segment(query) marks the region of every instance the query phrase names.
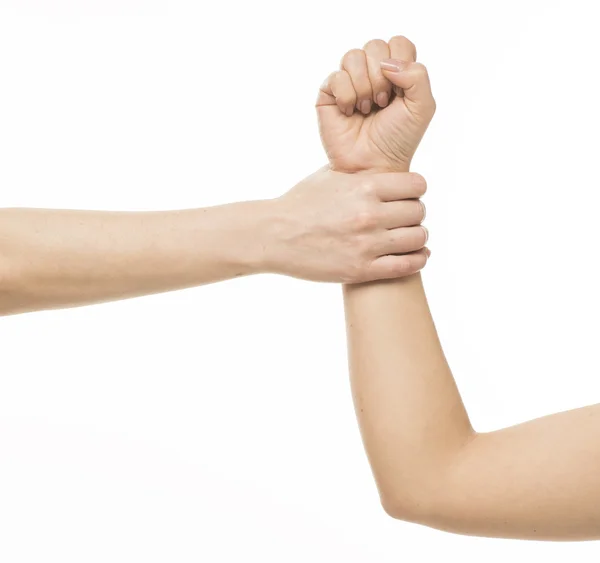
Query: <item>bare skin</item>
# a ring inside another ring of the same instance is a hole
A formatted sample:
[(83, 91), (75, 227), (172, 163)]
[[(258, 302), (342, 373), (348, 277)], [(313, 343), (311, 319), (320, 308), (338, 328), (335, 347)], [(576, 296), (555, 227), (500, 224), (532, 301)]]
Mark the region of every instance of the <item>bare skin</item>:
[[(600, 540), (600, 405), (564, 412), (494, 432), (480, 434), (473, 429), (440, 344), (424, 292), (420, 273), (397, 280), (345, 285), (344, 292), (352, 389), (363, 440), (385, 510), (393, 517), (460, 534), (538, 540)], [(368, 43), (362, 56), (345, 57), (343, 70), (351, 80), (330, 79), (322, 88), (318, 101), (324, 145), (338, 170), (368, 171), (371, 164), (375, 170), (385, 170), (384, 159), (388, 160), (388, 170), (406, 171), (420, 140), (414, 131), (424, 134), (435, 109), (425, 68), (415, 63), (416, 50), (410, 41), (398, 36), (383, 47), (383, 42)], [(362, 115), (357, 109), (349, 118), (348, 100), (358, 99), (371, 89), (370, 102), (382, 91), (381, 76), (403, 92), (390, 105)], [(385, 120), (390, 119), (386, 130), (370, 127), (368, 121)], [(341, 150), (341, 143), (362, 148), (353, 152)], [(401, 70), (394, 71), (395, 62), (380, 63), (390, 58), (400, 60)], [(400, 118), (413, 120), (405, 130)], [(394, 147), (382, 157), (380, 147)], [(347, 161), (335, 155), (350, 154)], [(394, 138), (385, 138), (386, 132), (393, 132)]]
[(195, 210), (137, 213), (18, 209), (0, 209), (0, 315), (89, 304), (196, 286), (239, 276), (265, 272), (283, 274), (315, 281), (352, 282), (398, 277), (415, 273), (425, 265), (425, 260), (412, 254), (424, 246), (427, 236), (420, 224), (424, 216), (424, 208), (418, 199), (426, 190), (425, 180), (419, 175), (393, 172), (360, 176), (334, 172), (327, 167), (308, 177), (283, 196), (274, 200), (246, 202)]

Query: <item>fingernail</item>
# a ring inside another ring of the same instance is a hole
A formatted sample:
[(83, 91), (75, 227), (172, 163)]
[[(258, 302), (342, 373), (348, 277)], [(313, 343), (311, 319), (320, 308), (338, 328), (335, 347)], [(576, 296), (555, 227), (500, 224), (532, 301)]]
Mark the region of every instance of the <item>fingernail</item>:
[(354, 112), (354, 108), (351, 106), (349, 106), (346, 110), (345, 114), (346, 112), (347, 117), (351, 117), (352, 116)]
[(402, 71), (405, 67), (405, 62), (400, 60), (392, 59), (381, 61), (380, 65), (382, 69), (387, 71), (396, 73)]
[(431, 256), (431, 252), (428, 248), (424, 250), (426, 250), (427, 257), (429, 258)]
[(423, 216), (422, 221), (425, 220), (426, 216), (426, 207), (423, 201), (419, 200), (421, 204), (423, 211)]
[(381, 92), (376, 96), (377, 103), (381, 108), (386, 107), (388, 103), (389, 99), (388, 94), (385, 92)]
[(368, 100), (363, 100), (360, 105), (360, 110), (363, 114), (367, 115), (370, 112), (371, 108), (371, 102)]
[(424, 226), (421, 226), (425, 233), (425, 243), (423, 244), (427, 244), (427, 243), (429, 239), (429, 233), (428, 229)]

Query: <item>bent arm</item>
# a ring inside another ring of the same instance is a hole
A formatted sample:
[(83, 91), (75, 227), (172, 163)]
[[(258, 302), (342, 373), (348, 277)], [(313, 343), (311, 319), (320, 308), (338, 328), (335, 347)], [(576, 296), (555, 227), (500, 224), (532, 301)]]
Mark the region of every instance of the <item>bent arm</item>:
[(571, 540), (600, 539), (600, 405), (561, 413), (495, 432), (477, 433), (473, 430), (441, 348), (419, 274), (401, 280), (345, 286), (344, 290), (353, 396), (364, 442), (385, 510), (394, 517), (457, 533), (495, 537), (546, 540)]
[(262, 252), (267, 244), (268, 201), (238, 203), (202, 209), (161, 212), (104, 212), (30, 209), (0, 209), (0, 314), (12, 314), (36, 310), (74, 306), (138, 296), (195, 286), (255, 272), (259, 267)]

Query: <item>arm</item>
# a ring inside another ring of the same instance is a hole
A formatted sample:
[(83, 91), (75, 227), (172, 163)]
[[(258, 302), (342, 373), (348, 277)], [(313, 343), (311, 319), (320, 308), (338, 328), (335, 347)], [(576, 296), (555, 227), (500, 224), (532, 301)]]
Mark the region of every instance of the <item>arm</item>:
[(356, 409), (365, 445), (386, 511), (394, 517), (458, 533), (509, 538), (557, 540), (600, 539), (600, 405), (558, 414), (495, 432), (478, 434), (472, 428), (440, 345), (419, 274), (401, 280), (344, 287), (350, 354), (351, 378)]
[[(566, 540), (600, 538), (600, 405), (563, 413), (495, 432), (478, 434), (472, 428), (437, 337), (419, 274), (394, 281), (345, 286), (344, 290), (353, 396), (363, 439), (385, 509), (395, 517), (458, 533), (511, 538)], [(342, 59), (342, 69), (331, 76), (322, 88), (318, 103), (322, 139), (333, 166), (358, 172), (373, 170), (406, 170), (435, 110), (428, 75), (423, 65), (415, 63), (416, 49), (405, 37), (396, 36), (387, 43), (377, 40), (368, 42), (362, 51), (352, 50)], [(354, 100), (367, 99), (364, 116), (354, 110)], [(389, 97), (391, 84), (404, 96)], [(376, 112), (368, 112), (374, 99), (380, 104)]]
[(43, 309), (72, 306), (131, 297), (194, 286), (252, 273), (261, 267), (262, 249), (267, 243), (268, 202), (249, 202), (202, 209), (180, 211), (127, 213), (28, 209), (0, 209), (0, 266), (2, 273), (0, 284), (0, 313), (7, 314)]
[[(344, 282), (373, 280), (411, 274), (423, 267), (410, 256), (390, 256), (386, 254), (411, 252), (422, 247), (424, 240), (422, 229), (410, 227), (422, 212), (418, 199), (425, 188), (409, 174), (386, 173), (363, 176), (343, 174), (324, 168), (302, 181), (281, 197), (271, 200), (237, 203), (196, 210), (128, 213), (23, 209), (0, 209), (0, 315), (87, 304), (179, 289), (218, 281), (242, 275), (264, 272), (283, 274), (318, 281)], [(396, 226), (397, 236), (390, 239), (380, 222)]]

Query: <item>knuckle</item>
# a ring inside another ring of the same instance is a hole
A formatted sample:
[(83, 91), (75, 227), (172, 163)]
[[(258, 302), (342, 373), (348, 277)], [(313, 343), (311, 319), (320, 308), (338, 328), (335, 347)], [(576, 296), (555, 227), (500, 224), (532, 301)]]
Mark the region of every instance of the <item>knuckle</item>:
[(339, 85), (343, 84), (345, 71), (339, 70), (335, 71), (329, 75), (329, 82), (333, 85)]
[(402, 35), (398, 35), (391, 38), (389, 43), (399, 47), (402, 47), (408, 50), (414, 55), (416, 55), (416, 48), (415, 44), (406, 37)]
[(323, 84), (326, 85), (332, 85), (336, 83), (339, 79), (339, 71), (334, 71), (328, 75)]
[(354, 221), (355, 226), (358, 231), (364, 231), (369, 230), (373, 228), (377, 225), (378, 220), (377, 215), (373, 210), (369, 209), (363, 209), (356, 214)]
[(344, 63), (353, 63), (364, 59), (364, 51), (361, 49), (355, 48), (350, 50), (344, 55), (343, 60)]
[(380, 39), (373, 39), (364, 44), (364, 50), (373, 50), (373, 51), (377, 50), (386, 49), (387, 48), (387, 44), (384, 40)]
[(427, 76), (428, 74), (428, 70), (426, 66), (422, 63), (418, 62), (416, 62), (411, 65), (413, 71), (418, 74)]
[(369, 197), (375, 196), (377, 192), (376, 184), (374, 180), (369, 178), (370, 179), (364, 179), (361, 183), (361, 190), (363, 194)]

